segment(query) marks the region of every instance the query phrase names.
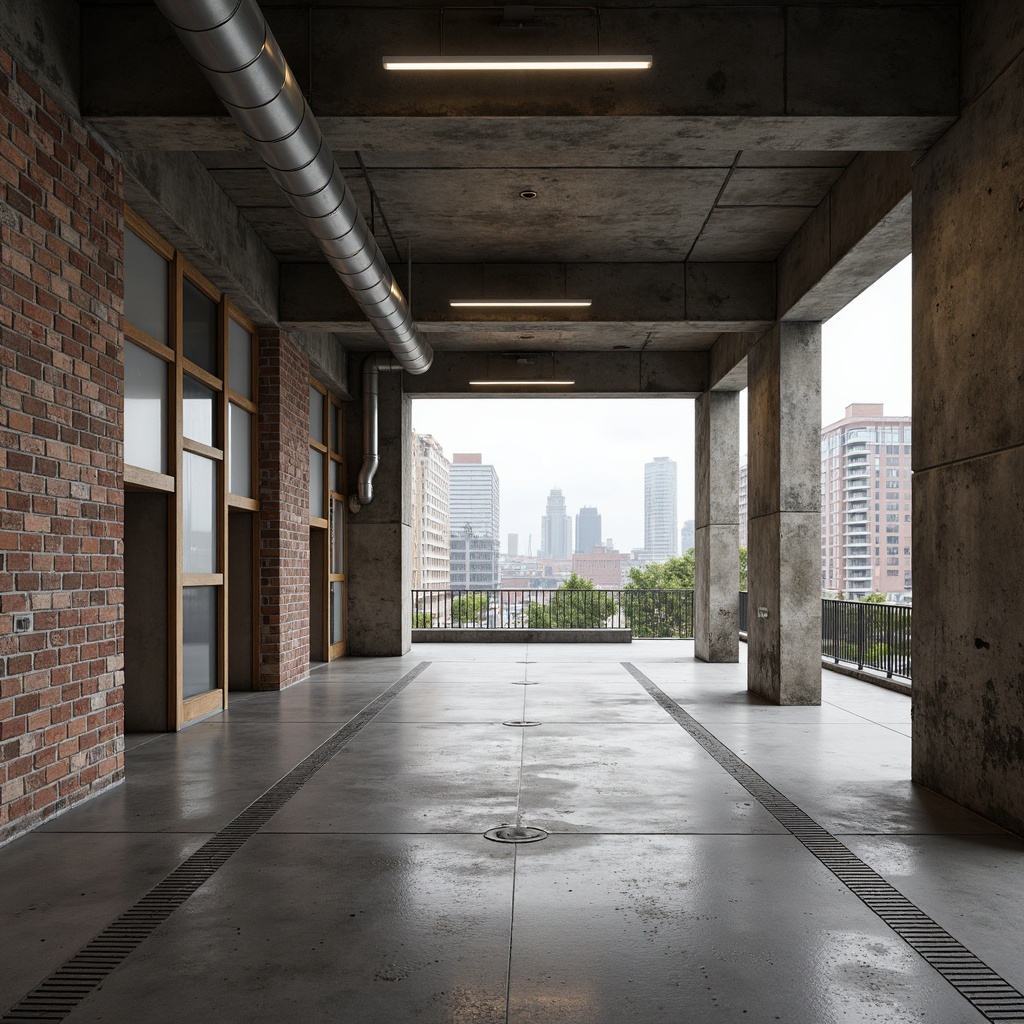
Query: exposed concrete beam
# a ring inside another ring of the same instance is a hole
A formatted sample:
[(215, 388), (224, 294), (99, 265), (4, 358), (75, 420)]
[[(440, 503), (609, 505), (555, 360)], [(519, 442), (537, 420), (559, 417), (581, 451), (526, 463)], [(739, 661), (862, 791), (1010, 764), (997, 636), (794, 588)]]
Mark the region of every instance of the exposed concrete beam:
[(143, 217), (219, 288), (223, 289), (245, 313), (260, 324), (269, 325), (278, 323), (278, 261), (195, 156), (189, 153), (147, 152), (134, 151), (121, 154), (125, 172), (125, 197), (128, 204)]
[(69, 111), (77, 114), (79, 102), (80, 68), (80, 14), (78, 4), (59, 0), (33, 0), (32, 4), (19, 0), (0, 0), (0, 38), (20, 63), (31, 70), (37, 81), (42, 80), (49, 86), (49, 92)]
[(289, 336), (291, 340), (309, 359), (313, 375), (340, 399), (347, 400), (352, 397), (349, 386), (348, 365), (348, 355), (340, 340), (335, 335), (304, 332), (291, 332)]
[[(517, 323), (527, 315), (532, 323), (671, 323), (701, 331), (742, 331), (770, 325), (776, 317), (774, 263), (638, 263), (628, 264), (441, 264), (413, 266), (412, 290), (415, 315), (418, 323), (460, 325)], [(291, 329), (343, 331), (366, 325), (357, 307), (327, 264), (283, 264), (280, 269), (282, 322)], [(592, 307), (576, 309), (452, 309), (449, 303), (455, 299), (526, 297), (542, 299), (573, 298), (592, 299)], [(392, 267), (398, 280), (405, 283), (406, 267)]]
[[(439, 53), (442, 20), (446, 52), (467, 53), (509, 52), (519, 41), (500, 29), (501, 10), (446, 8), (440, 21), (436, 8), (267, 6), (267, 16), (332, 144), (363, 149), (378, 141), (359, 120), (388, 118), (382, 130), (389, 148), (403, 148), (411, 131), (419, 148), (442, 141), (463, 146), (478, 126), (494, 145), (511, 142), (500, 119), (531, 119), (527, 135), (535, 140), (538, 119), (551, 119), (546, 128), (564, 149), (567, 117), (606, 120), (666, 118), (697, 148), (712, 138), (716, 148), (916, 148), (930, 142), (959, 112), (959, 5), (949, 2), (896, 7), (830, 3), (827, 10), (779, 4), (770, 6), (603, 7), (599, 13), (602, 51), (610, 53), (652, 53), (652, 71), (605, 77), (598, 88), (584, 76), (495, 76), (475, 80), (470, 90), (461, 76), (387, 73), (380, 66), (383, 54)], [(93, 4), (83, 8), (83, 111), (92, 119), (122, 118), (121, 128), (148, 136), (160, 121), (167, 148), (224, 148), (220, 127), (201, 132), (201, 121), (223, 112), (155, 9)], [(598, 31), (595, 11), (538, 8), (540, 28), (528, 44), (551, 53), (578, 51)], [(586, 124), (570, 129), (572, 143), (602, 145)], [(415, 129), (438, 117), (425, 134)]]
[[(632, 395), (694, 397), (706, 390), (708, 353), (625, 352), (603, 353), (455, 353), (437, 352), (431, 370), (419, 376), (404, 375), (404, 392), (416, 397), (474, 396), (479, 397), (533, 397), (553, 395), (561, 397), (628, 396)], [(572, 380), (571, 386), (553, 387), (541, 383), (504, 387), (472, 386), (469, 381), (519, 381)]]
[(912, 153), (861, 153), (855, 158), (783, 252), (778, 261), (778, 307), (780, 319), (795, 321), (826, 321), (911, 252), (911, 181)]

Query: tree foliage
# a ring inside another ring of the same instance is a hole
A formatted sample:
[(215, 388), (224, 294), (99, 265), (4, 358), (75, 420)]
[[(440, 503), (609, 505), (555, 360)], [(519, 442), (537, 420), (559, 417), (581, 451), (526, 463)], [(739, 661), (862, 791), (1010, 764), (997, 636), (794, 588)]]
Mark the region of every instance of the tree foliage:
[(629, 580), (626, 589), (635, 590), (674, 590), (679, 589), (692, 590), (694, 586), (694, 578), (695, 564), (694, 549), (690, 548), (684, 555), (671, 558), (662, 563), (651, 563), (643, 568), (635, 567), (631, 568), (628, 574)]
[(528, 625), (532, 628), (598, 628), (604, 626), (615, 607), (614, 596), (604, 591), (596, 590), (593, 581), (579, 576), (575, 572), (554, 591), (550, 592), (546, 603), (532, 603), (528, 612)]
[(451, 614), (453, 625), (459, 625), (479, 621), (488, 608), (488, 594), (480, 592), (469, 592), (453, 600), (451, 606)]

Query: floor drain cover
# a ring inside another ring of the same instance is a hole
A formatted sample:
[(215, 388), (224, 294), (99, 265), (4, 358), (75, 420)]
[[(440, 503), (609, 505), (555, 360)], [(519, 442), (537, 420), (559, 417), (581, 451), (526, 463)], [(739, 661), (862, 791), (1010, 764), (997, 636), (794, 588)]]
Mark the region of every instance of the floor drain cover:
[(502, 723), (504, 726), (517, 727), (530, 727), (539, 726), (542, 722), (529, 720), (509, 720)]
[(533, 827), (505, 825), (484, 832), (484, 837), (495, 842), (508, 843), (528, 843), (540, 841), (547, 838), (548, 834), (545, 830)]
[(514, 663), (519, 664), (536, 664), (537, 662), (533, 660), (526, 660), (524, 661), (517, 661)]
[(535, 682), (531, 681), (514, 681), (511, 685), (521, 685), (525, 686), (532, 685), (539, 685)]

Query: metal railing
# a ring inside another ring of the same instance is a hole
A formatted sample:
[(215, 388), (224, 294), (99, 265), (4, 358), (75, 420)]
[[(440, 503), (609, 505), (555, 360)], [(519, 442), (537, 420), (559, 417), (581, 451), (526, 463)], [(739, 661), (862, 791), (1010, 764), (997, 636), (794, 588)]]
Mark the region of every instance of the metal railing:
[(413, 629), (629, 629), (635, 638), (693, 639), (693, 590), (532, 590), (488, 590), (459, 591), (443, 590), (412, 590)]
[(880, 604), (832, 599), (822, 599), (822, 655), (836, 662), (844, 661), (856, 664), (859, 669), (867, 668), (884, 673), (890, 678), (897, 676), (911, 679), (911, 605)]

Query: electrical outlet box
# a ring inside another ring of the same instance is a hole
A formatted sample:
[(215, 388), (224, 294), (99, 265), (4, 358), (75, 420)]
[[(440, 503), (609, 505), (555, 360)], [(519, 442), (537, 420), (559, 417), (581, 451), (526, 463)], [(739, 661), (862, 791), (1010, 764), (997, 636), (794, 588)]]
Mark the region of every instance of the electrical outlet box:
[(15, 634), (26, 633), (31, 631), (32, 627), (32, 618), (31, 614), (15, 614), (13, 620), (13, 630)]

